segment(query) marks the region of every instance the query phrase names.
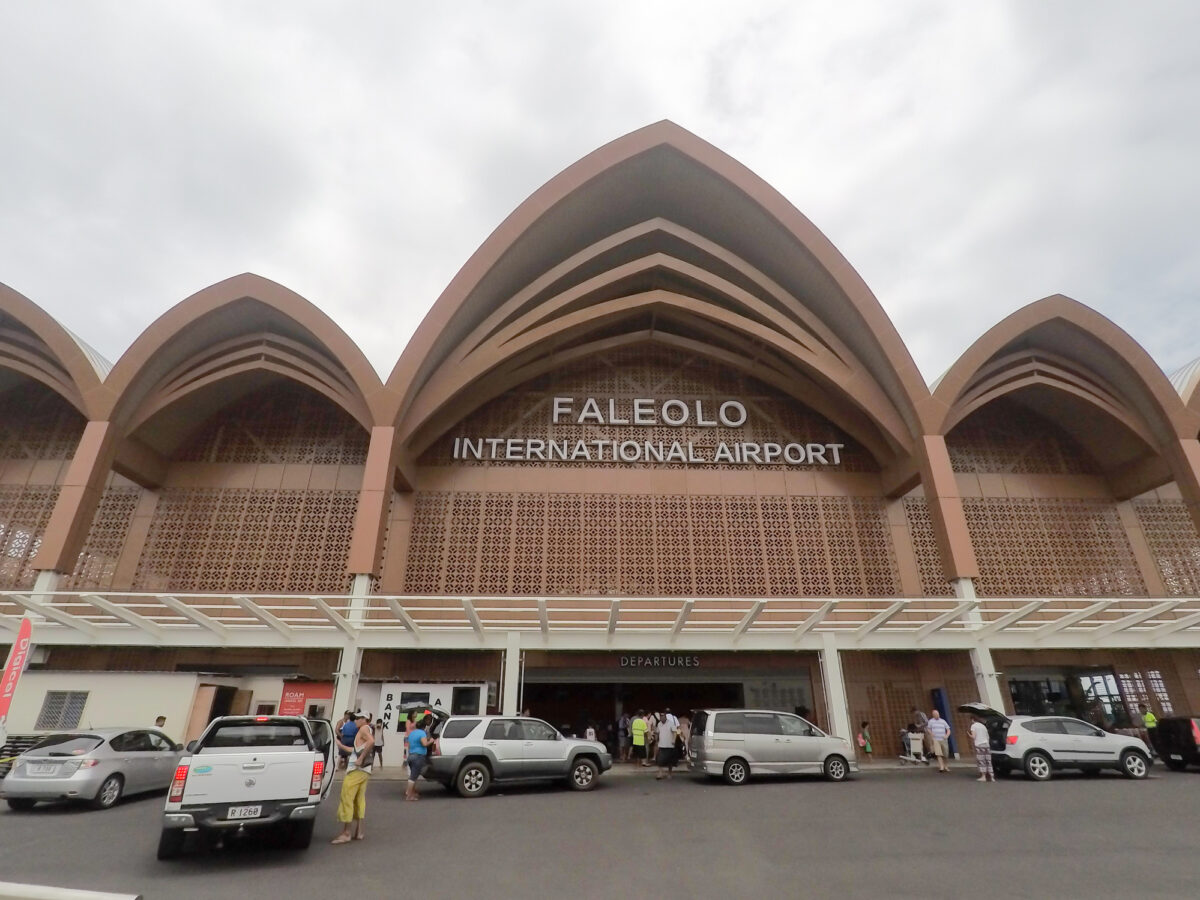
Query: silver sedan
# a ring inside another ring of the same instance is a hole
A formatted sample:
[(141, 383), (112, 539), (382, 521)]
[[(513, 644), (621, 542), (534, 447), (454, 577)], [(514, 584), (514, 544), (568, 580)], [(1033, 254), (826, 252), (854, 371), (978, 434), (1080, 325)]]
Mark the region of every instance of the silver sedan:
[(115, 728), (60, 733), (45, 737), (18, 758), (0, 786), (9, 807), (14, 810), (31, 810), (38, 801), (67, 800), (84, 801), (102, 810), (117, 804), (123, 795), (166, 789), (170, 783), (183, 747), (155, 729)]

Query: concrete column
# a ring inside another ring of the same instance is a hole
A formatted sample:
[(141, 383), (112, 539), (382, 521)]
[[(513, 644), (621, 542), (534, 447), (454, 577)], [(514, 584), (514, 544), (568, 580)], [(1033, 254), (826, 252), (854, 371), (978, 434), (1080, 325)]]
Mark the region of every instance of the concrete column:
[(975, 678), (981, 701), (1000, 712), (1005, 712), (1005, 703), (1003, 694), (1000, 687), (999, 675), (996, 671), (989, 648), (983, 645), (979, 645), (969, 651)]
[(335, 674), (334, 703), (330, 716), (339, 717), (346, 709), (355, 709), (362, 659), (362, 649), (355, 644), (346, 644), (340, 653), (338, 670)]
[(361, 627), (366, 619), (366, 612), (371, 592), (372, 575), (367, 574), (355, 574), (351, 586), (348, 619), (349, 623), (357, 627)]
[(40, 595), (51, 594), (57, 591), (62, 578), (62, 573), (52, 570), (41, 570), (37, 572), (35, 581), (31, 596), (35, 599), (40, 599)]
[(839, 654), (833, 633), (824, 632), (822, 636), (823, 643), (821, 655), (827, 712), (831, 734), (852, 741), (853, 732)]
[(943, 436), (926, 436), (922, 438), (918, 451), (921, 478), (934, 531), (941, 552), (944, 574), (951, 580), (978, 576), (978, 566), (968, 530), (959, 489)]
[(396, 462), (395, 427), (376, 426), (372, 429), (355, 516), (348, 559), (348, 569), (354, 575), (378, 573), (387, 521), (388, 507), (395, 480)]
[(36, 569), (63, 572), (72, 572), (77, 564), (77, 558), (89, 530), (111, 468), (117, 442), (114, 429), (109, 422), (89, 421), (75, 451), (33, 564)]
[(520, 674), (521, 669), (520, 662), (521, 653), (520, 642), (520, 632), (510, 631), (507, 636), (507, 642), (504, 654), (504, 681), (501, 714), (507, 716), (514, 716), (520, 713), (519, 705)]

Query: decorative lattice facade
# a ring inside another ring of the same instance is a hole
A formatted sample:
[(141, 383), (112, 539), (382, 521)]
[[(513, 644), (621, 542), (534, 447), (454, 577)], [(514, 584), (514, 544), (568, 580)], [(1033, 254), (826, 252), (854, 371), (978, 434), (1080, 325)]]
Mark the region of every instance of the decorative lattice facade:
[(1183, 501), (1134, 501), (1133, 506), (1168, 595), (1200, 596), (1200, 537)]
[[(838, 471), (879, 471), (869, 453), (823, 417), (776, 390), (729, 367), (720, 366), (703, 357), (663, 347), (639, 347), (597, 354), (585, 360), (532, 380), (484, 405), (432, 445), (420, 459), (423, 465), (569, 466), (573, 463), (558, 461), (505, 461), (453, 460), (453, 439), (458, 436), (519, 439), (594, 440), (692, 444), (706, 459), (712, 459), (720, 442), (843, 443)], [(700, 400), (712, 418), (722, 400), (737, 399), (745, 404), (748, 415), (746, 425), (737, 428), (696, 426), (694, 421), (678, 428), (663, 424), (653, 426), (552, 423), (552, 398), (556, 396), (587, 397), (614, 398), (617, 418), (632, 421), (634, 398), (675, 397), (691, 405)], [(712, 464), (708, 468), (758, 469), (757, 462)], [(654, 468), (685, 468), (685, 463), (653, 460), (641, 465)], [(592, 463), (611, 468), (622, 464), (613, 462)], [(788, 468), (823, 468), (818, 465), (796, 465)]]
[(942, 561), (927, 500), (923, 497), (906, 497), (903, 502), (904, 512), (909, 529), (920, 578), (922, 595), (930, 597), (953, 595), (953, 589), (944, 572)]
[(122, 586), (113, 584), (118, 564), (125, 549), (133, 517), (143, 493), (142, 489), (136, 486), (116, 486), (106, 489), (98, 506), (74, 572), (62, 580), (63, 590), (106, 590)]
[(57, 487), (45, 485), (28, 485), (24, 486), (0, 486), (0, 590), (19, 590), (31, 588), (36, 580), (36, 573), (31, 564), (41, 544), (42, 537), (49, 522), (59, 491)]
[(211, 419), (173, 456), (176, 461), (269, 464), (273, 463), (362, 465), (365, 461), (369, 436), (359, 423), (330, 401), (292, 382), (281, 382), (275, 386), (253, 393)]
[(1146, 596), (1147, 590), (1114, 505), (1101, 501), (1038, 498), (1028, 499), (964, 498), (963, 507), (981, 573), (975, 584), (978, 595), (1030, 597), (1047, 596), (1079, 597)]
[(1055, 424), (1010, 400), (1002, 399), (992, 402), (968, 417), (947, 435), (946, 444), (954, 471), (966, 473), (1059, 474), (1096, 475), (1100, 471), (1092, 458)]
[(164, 489), (136, 573), (134, 589), (149, 590), (284, 593), (340, 593), (348, 590), (347, 560), (358, 492), (177, 488)]
[(36, 382), (28, 381), (0, 395), (0, 459), (68, 460), (72, 458), (86, 423), (82, 415), (56, 393)]
[(665, 596), (890, 596), (900, 594), (896, 560), (882, 502), (874, 498), (824, 497), (639, 495), (433, 492), (416, 496), (404, 591), (415, 594), (618, 595)]

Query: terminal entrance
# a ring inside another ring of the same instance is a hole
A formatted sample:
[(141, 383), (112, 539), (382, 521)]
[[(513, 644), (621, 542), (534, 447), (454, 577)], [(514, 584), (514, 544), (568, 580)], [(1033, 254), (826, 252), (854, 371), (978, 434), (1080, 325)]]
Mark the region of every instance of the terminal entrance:
[(570, 682), (538, 683), (525, 683), (523, 694), (523, 708), (529, 709), (532, 716), (543, 719), (568, 734), (582, 735), (589, 722), (594, 724), (598, 733), (611, 728), (622, 711), (633, 713), (640, 709), (651, 711), (668, 707), (677, 715), (687, 714), (692, 709), (711, 707), (741, 707), (746, 704), (742, 682), (685, 683), (644, 681), (623, 683)]

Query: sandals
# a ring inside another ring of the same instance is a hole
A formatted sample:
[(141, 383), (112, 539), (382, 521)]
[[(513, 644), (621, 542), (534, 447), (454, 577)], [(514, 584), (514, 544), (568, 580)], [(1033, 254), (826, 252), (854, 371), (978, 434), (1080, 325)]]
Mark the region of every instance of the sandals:
[(350, 843), (351, 839), (348, 835), (341, 834), (334, 838), (330, 843), (334, 845)]

